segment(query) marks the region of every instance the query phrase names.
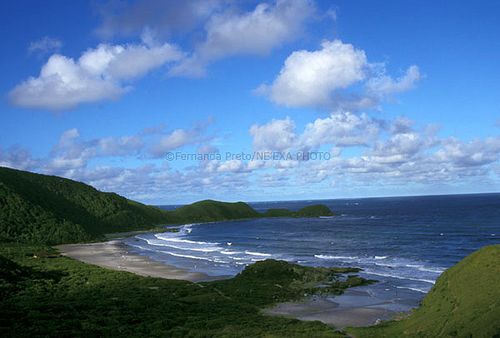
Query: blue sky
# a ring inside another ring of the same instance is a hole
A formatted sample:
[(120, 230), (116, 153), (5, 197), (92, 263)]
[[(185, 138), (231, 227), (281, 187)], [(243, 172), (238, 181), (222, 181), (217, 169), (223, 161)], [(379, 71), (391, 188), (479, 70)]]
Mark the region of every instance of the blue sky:
[[(499, 3), (490, 1), (238, 1), (132, 1), (21, 1), (0, 3), (3, 42), (0, 87), (3, 94), (0, 103), (0, 165), (68, 177), (148, 203), (183, 203), (206, 198), (229, 200), (278, 200), (499, 191), (500, 185), (500, 74)], [(292, 155), (293, 159), (257, 160), (226, 159), (226, 154), (261, 154), (267, 152)], [(221, 159), (168, 161), (167, 154), (221, 154)], [(295, 155), (302, 153), (328, 153), (328, 160), (300, 160)]]

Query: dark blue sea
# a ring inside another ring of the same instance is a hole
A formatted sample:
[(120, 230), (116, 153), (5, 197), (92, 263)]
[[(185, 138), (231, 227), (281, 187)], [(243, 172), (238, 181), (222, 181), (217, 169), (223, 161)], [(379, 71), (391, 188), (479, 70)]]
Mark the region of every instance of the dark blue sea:
[(132, 251), (175, 266), (212, 275), (235, 275), (247, 265), (263, 259), (274, 258), (309, 266), (348, 266), (362, 268), (361, 276), (380, 281), (373, 286), (368, 287), (368, 291), (383, 298), (398, 297), (413, 307), (428, 292), (442, 272), (482, 246), (500, 243), (500, 194), (460, 195), (377, 198), (323, 200), (319, 201), (294, 201), (249, 203), (258, 211), (264, 211), (270, 208), (285, 208), (296, 210), (308, 205), (323, 203), (339, 216), (324, 218), (272, 218), (183, 225), (178, 233), (142, 234), (125, 240)]

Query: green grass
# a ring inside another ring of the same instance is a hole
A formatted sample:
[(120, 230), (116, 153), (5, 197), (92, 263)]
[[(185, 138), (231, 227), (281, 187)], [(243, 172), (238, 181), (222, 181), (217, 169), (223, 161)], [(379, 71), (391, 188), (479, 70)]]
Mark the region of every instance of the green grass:
[(432, 290), (427, 294), (419, 308), (406, 318), (398, 321), (391, 321), (374, 327), (366, 328), (352, 329), (348, 330), (357, 337), (500, 337), (500, 245), (485, 247), (468, 256), (453, 267), (447, 270), (440, 276)]
[(261, 308), (278, 302), (299, 299), (306, 294), (324, 291), (317, 284), (327, 284), (330, 292), (340, 293), (346, 287), (365, 284), (365, 280), (358, 278), (340, 279), (338, 273), (355, 273), (357, 269), (311, 268), (273, 260), (262, 261), (250, 266), (239, 275), (232, 279), (198, 284), (182, 281), (143, 277), (129, 273), (109, 270), (86, 264), (59, 255), (50, 247), (8, 243), (0, 243), (0, 337), (52, 336), (92, 337), (96, 336), (123, 337), (343, 337), (330, 327), (319, 322), (303, 322), (298, 320), (267, 316), (260, 313)]

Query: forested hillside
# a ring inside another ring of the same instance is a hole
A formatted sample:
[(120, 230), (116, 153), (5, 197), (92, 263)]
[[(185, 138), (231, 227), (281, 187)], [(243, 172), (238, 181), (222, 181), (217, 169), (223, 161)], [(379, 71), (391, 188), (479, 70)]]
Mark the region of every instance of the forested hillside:
[(25, 242), (50, 244), (76, 242), (84, 241), (98, 238), (105, 233), (134, 230), (147, 229), (157, 224), (167, 223), (169, 219), (167, 213), (155, 207), (148, 206), (129, 200), (114, 193), (107, 193), (101, 192), (90, 186), (82, 183), (58, 177), (37, 174), (5, 168), (0, 168), (0, 237), (9, 240), (20, 240)]
[(253, 218), (260, 217), (308, 217), (333, 215), (326, 206), (319, 205), (307, 207), (296, 212), (285, 210), (281, 213), (268, 213), (260, 214), (247, 204), (243, 202), (230, 203), (210, 200), (205, 200), (181, 207), (173, 211), (168, 211), (129, 200), (117, 194), (103, 192), (83, 183), (55, 176), (44, 175), (0, 167), (0, 241), (18, 241), (27, 243), (52, 244), (71, 243), (102, 239), (104, 234), (110, 233), (152, 229), (155, 225), (179, 224), (193, 222), (203, 222)]

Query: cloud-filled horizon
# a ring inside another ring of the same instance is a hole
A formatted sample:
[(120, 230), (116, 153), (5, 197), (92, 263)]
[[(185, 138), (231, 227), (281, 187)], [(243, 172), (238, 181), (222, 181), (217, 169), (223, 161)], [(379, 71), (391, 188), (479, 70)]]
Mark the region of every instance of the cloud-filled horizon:
[[(499, 84), (495, 80), (500, 44), (491, 40), (499, 28), (488, 7), (471, 11), (469, 24), (462, 25), (458, 16), (467, 8), (442, 8), (438, 5), (411, 2), (406, 6), (389, 2), (379, 21), (370, 15), (375, 5), (365, 1), (353, 4), (344, 1), (280, 0), (240, 2), (212, 1), (160, 2), (149, 0), (134, 0), (118, 6), (112, 1), (81, 8), (67, 4), (57, 10), (67, 13), (51, 25), (40, 25), (35, 17), (2, 57), (12, 65), (4, 68), (2, 114), (3, 131), (0, 137), (0, 165), (70, 178), (147, 203), (183, 203), (206, 198), (250, 201), (486, 192), (500, 190)], [(28, 20), (26, 10), (32, 3), (4, 4), (3, 14)], [(327, 158), (286, 158), (287, 154), (328, 154)], [(74, 10), (82, 14), (80, 19), (64, 31)], [(19, 21), (7, 20), (7, 31), (18, 31)], [(389, 12), (414, 16), (412, 21), (402, 21)], [(55, 2), (42, 12), (50, 19)], [(265, 153), (274, 155), (264, 159), (252, 155)], [(444, 20), (450, 27), (439, 26), (438, 20)], [(481, 30), (473, 24), (482, 21)]]

